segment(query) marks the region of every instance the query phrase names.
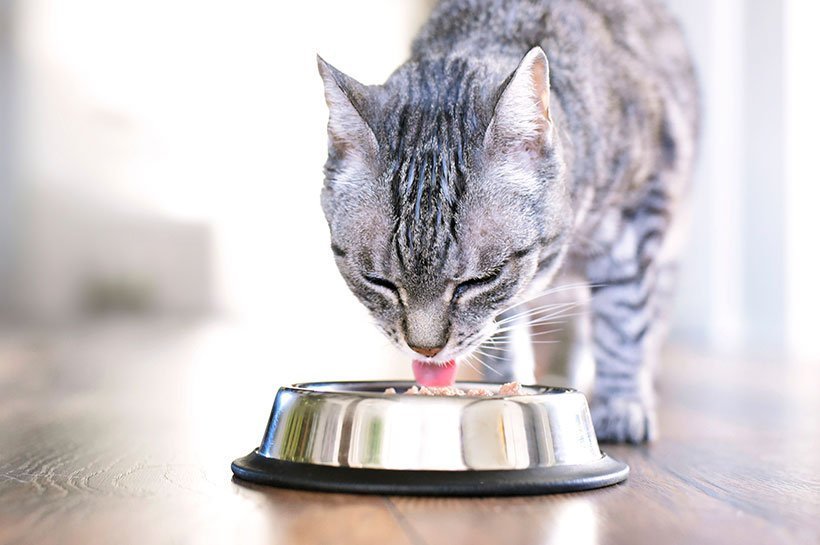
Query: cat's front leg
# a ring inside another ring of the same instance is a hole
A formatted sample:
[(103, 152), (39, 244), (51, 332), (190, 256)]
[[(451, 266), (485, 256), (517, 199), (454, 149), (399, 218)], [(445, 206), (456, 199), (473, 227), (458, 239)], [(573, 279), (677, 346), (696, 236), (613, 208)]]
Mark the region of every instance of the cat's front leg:
[(591, 304), (592, 342), (596, 366), (592, 405), (592, 414), (597, 436), (601, 441), (639, 443), (653, 439), (657, 432), (653, 375), (660, 356), (660, 347), (665, 330), (664, 316), (659, 311), (666, 283), (664, 277), (670, 269), (662, 265), (660, 250), (666, 228), (664, 217), (639, 211), (630, 215), (630, 219), (622, 226), (610, 252), (591, 259), (588, 265), (589, 280), (593, 285)]

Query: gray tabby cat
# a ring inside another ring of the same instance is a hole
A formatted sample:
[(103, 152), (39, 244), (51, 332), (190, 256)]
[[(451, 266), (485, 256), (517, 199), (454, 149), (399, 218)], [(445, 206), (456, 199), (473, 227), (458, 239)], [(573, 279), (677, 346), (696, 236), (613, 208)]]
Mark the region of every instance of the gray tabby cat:
[[(597, 370), (591, 408), (600, 440), (639, 442), (651, 439), (655, 431), (652, 375), (663, 331), (663, 299), (674, 257), (669, 250), (670, 230), (691, 170), (697, 127), (697, 94), (691, 63), (679, 31), (669, 14), (654, 0), (441, 0), (413, 43), (411, 57), (380, 86), (365, 86), (319, 59), (329, 111), (329, 148), (322, 199), (338, 267), (350, 288), (374, 316), (384, 333), (407, 354), (431, 366), (470, 354), (496, 332), (502, 319), (526, 329), (528, 315), (518, 305), (571, 275), (582, 275), (589, 285), (591, 333)], [(516, 360), (516, 353), (506, 353), (501, 360)]]

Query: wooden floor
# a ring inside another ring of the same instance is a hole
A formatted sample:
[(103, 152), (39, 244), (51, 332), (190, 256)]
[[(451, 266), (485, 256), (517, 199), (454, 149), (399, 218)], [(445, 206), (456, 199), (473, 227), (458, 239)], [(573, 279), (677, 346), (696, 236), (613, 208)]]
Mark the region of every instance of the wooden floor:
[(669, 352), (661, 384), (661, 440), (648, 447), (608, 447), (608, 453), (631, 464), (632, 472), (627, 483), (584, 493), (518, 498), (434, 499), (323, 494), (259, 487), (232, 480), (228, 463), (253, 448), (261, 435), (273, 393), (270, 378), (258, 369), (274, 351), (253, 362), (231, 360), (235, 340), (213, 325), (107, 326), (59, 334), (0, 338), (0, 544), (192, 543), (297, 544), (597, 544), (754, 543), (820, 544), (820, 365), (741, 360), (696, 355), (679, 349)]

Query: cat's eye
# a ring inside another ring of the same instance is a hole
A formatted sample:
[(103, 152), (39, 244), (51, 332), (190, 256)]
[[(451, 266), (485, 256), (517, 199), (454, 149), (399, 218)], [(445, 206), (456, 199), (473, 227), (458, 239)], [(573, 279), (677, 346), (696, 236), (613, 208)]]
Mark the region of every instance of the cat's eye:
[(383, 278), (371, 275), (365, 274), (364, 273), (363, 277), (369, 284), (390, 290), (396, 294), (398, 294), (398, 287), (393, 283)]
[(491, 284), (500, 277), (503, 270), (503, 266), (492, 270), (481, 276), (470, 279), (457, 285), (453, 294), (453, 300), (457, 300), (467, 292), (472, 289)]

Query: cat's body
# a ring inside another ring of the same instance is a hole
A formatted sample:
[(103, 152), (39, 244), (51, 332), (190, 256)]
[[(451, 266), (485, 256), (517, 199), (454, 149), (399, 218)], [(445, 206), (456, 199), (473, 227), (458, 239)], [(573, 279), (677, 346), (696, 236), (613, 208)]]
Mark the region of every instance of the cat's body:
[[(690, 173), (697, 125), (696, 89), (688, 56), (676, 26), (655, 0), (442, 0), (414, 42), (411, 58), (380, 87), (365, 87), (320, 61), (331, 113), (329, 155), (323, 200), (342, 274), (385, 331), (400, 346), (438, 361), (469, 352), (498, 329), (498, 321), (526, 331), (526, 317), (547, 317), (545, 310), (521, 316), (519, 303), (571, 275), (584, 277), (593, 287), (589, 313), (597, 371), (592, 407), (597, 431), (602, 439), (639, 442), (651, 437), (653, 430), (651, 368), (656, 364), (663, 325), (661, 302), (673, 256), (667, 250), (671, 225)], [(488, 362), (503, 365), (531, 357), (507, 339), (495, 342)]]

